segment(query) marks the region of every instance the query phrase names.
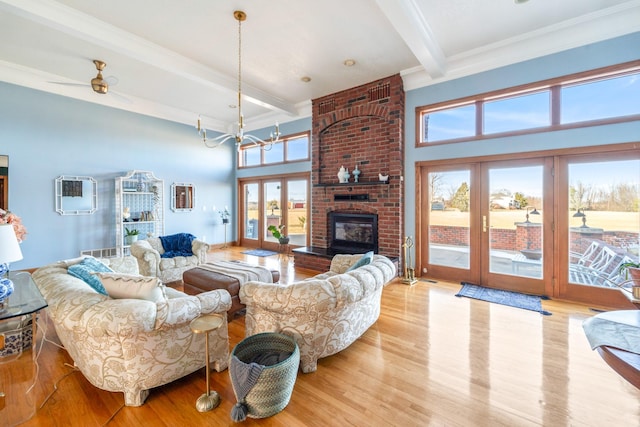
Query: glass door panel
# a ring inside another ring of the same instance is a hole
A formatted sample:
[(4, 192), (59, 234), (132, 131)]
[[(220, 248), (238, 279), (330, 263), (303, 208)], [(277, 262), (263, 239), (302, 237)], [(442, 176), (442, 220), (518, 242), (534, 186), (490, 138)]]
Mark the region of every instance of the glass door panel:
[(308, 180), (303, 179), (291, 180), (287, 181), (287, 229), (285, 230), (290, 238), (290, 244), (297, 246), (307, 246), (307, 238), (308, 200)]
[(470, 269), (470, 210), (471, 206), (470, 189), (471, 175), (469, 170), (457, 170), (455, 171), (435, 171), (427, 174), (427, 180), (429, 191), (428, 210), (428, 256), (430, 265), (464, 269)]
[(267, 229), (271, 225), (278, 226), (284, 223), (282, 219), (281, 181), (272, 181), (263, 183), (263, 190), (264, 198), (263, 196), (264, 225), (264, 235), (263, 237), (265, 242), (272, 242), (277, 244), (278, 242)]
[(257, 241), (259, 236), (259, 187), (257, 183), (249, 183), (243, 185), (243, 203), (242, 210), (243, 208), (244, 228), (244, 238)]
[(489, 272), (542, 279), (543, 275), (543, 266), (544, 260), (542, 251), (543, 245), (543, 166), (532, 166), (495, 168), (489, 169), (489, 191), (488, 195), (489, 213), (488, 223), (489, 241)]
[(624, 279), (624, 275), (620, 271), (620, 264), (631, 261), (638, 262), (640, 235), (640, 214), (639, 210), (640, 190), (640, 159), (625, 160), (595, 161), (568, 164), (567, 220), (568, 228), (567, 257), (568, 283), (582, 286), (584, 292), (590, 292), (586, 287), (605, 288), (616, 288)]

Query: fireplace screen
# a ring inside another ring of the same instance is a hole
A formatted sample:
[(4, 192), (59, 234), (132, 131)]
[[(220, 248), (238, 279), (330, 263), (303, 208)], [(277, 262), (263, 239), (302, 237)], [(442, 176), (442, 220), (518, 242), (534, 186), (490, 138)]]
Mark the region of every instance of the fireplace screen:
[(377, 215), (373, 214), (358, 214), (336, 213), (330, 213), (330, 224), (332, 232), (331, 246), (331, 250), (336, 253), (360, 253), (370, 251), (378, 252), (377, 221)]

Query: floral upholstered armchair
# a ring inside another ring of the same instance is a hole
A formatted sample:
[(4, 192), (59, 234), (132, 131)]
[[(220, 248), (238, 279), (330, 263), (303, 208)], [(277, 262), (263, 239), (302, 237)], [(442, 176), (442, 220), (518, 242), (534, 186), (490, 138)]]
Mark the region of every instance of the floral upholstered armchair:
[(247, 282), (240, 289), (239, 295), (242, 303), (247, 304), (245, 322), (247, 337), (262, 332), (280, 332), (294, 337), (300, 349), (302, 371), (306, 373), (317, 370), (317, 360), (336, 353), (346, 348), (363, 334), (379, 317), (382, 292), (384, 286), (396, 276), (396, 266), (386, 256), (374, 255), (369, 264), (357, 267), (363, 255), (336, 255), (332, 260), (330, 271), (305, 280), (289, 284), (257, 282)]
[[(157, 277), (164, 283), (168, 283), (181, 280), (183, 272), (206, 262), (207, 253), (210, 247), (206, 242), (195, 239), (192, 235), (182, 233), (174, 235), (157, 237), (149, 237), (144, 240), (138, 240), (131, 245), (131, 254), (137, 258), (141, 275)], [(173, 242), (178, 249), (164, 247)], [(181, 245), (187, 246), (180, 248)]]
[[(227, 369), (229, 356), (229, 343), (226, 312), (231, 306), (231, 295), (225, 290), (213, 290), (192, 297), (171, 288), (162, 288), (161, 297), (155, 300), (138, 299), (101, 293), (84, 280), (73, 275), (77, 271), (72, 271), (85, 257), (51, 264), (38, 269), (31, 275), (48, 304), (47, 314), (55, 328), (57, 336), (76, 366), (93, 386), (112, 392), (123, 392), (126, 406), (141, 406), (152, 388), (166, 384), (202, 368), (205, 364), (205, 339), (203, 334), (193, 334), (189, 322), (203, 314), (218, 313), (226, 319), (220, 328), (209, 334), (210, 365), (217, 371)], [(118, 276), (122, 280), (156, 279), (139, 276), (137, 262), (133, 256), (98, 260), (114, 271), (103, 275)], [(127, 281), (124, 287), (129, 288), (135, 284)], [(102, 283), (107, 286), (106, 279), (102, 278)]]

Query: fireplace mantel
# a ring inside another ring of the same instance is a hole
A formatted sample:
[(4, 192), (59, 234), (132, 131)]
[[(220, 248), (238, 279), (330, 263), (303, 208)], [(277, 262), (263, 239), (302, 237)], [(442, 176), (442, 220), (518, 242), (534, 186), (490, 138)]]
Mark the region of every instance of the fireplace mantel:
[(359, 186), (389, 185), (389, 180), (385, 181), (370, 181), (360, 182), (338, 183), (314, 184), (313, 187), (324, 188), (322, 187), (341, 188), (346, 188), (350, 187)]

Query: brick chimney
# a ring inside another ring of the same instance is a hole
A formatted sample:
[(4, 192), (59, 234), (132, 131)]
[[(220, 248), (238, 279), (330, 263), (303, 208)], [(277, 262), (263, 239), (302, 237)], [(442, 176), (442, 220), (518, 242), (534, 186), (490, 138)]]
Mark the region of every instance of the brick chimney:
[[(378, 235), (379, 253), (394, 258), (400, 258), (404, 225), (403, 172), (404, 144), (404, 92), (400, 75), (395, 75), (360, 86), (313, 100), (312, 105), (312, 183), (311, 206), (311, 246), (295, 253), (296, 267), (327, 270), (331, 256), (325, 256), (323, 261), (311, 258), (314, 253), (321, 254), (329, 248), (331, 233), (329, 219), (329, 212), (378, 214)], [(361, 173), (357, 184), (352, 174), (348, 183), (339, 183), (338, 172), (342, 165), (352, 173), (357, 165)], [(379, 174), (389, 176), (386, 183), (380, 181)]]

